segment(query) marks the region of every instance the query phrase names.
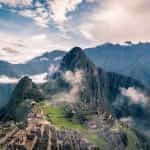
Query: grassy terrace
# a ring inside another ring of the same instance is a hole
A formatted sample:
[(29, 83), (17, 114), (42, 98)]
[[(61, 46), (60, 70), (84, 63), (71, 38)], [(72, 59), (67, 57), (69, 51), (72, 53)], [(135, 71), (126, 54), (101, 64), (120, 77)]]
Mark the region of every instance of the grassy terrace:
[(65, 117), (64, 107), (62, 106), (57, 107), (49, 104), (41, 103), (39, 105), (40, 107), (43, 111), (47, 120), (51, 122), (56, 127), (60, 130), (63, 130), (64, 128), (69, 129), (71, 129), (79, 132), (92, 143), (98, 146), (103, 150), (107, 144), (107, 143), (103, 137), (99, 137), (95, 132), (93, 132), (86, 127), (85, 125), (81, 124), (76, 120), (74, 119), (70, 120), (66, 118)]
[[(104, 138), (97, 134), (97, 131), (94, 131), (88, 128), (83, 124), (79, 123), (75, 118), (71, 119), (70, 120), (65, 117), (64, 106), (59, 106), (57, 107), (49, 104), (43, 103), (38, 104), (43, 111), (47, 120), (49, 121), (59, 129), (59, 130), (68, 129), (74, 130), (79, 132), (83, 134), (82, 135), (92, 143), (98, 146), (101, 150), (105, 150), (107, 146), (107, 142)], [(121, 130), (127, 134), (127, 141), (128, 141), (126, 150), (135, 150), (140, 148), (141, 147), (140, 142), (135, 132), (128, 128), (122, 127), (120, 125), (116, 125), (118, 126), (117, 128)]]
[(64, 107), (62, 106), (58, 107), (46, 104), (41, 103), (41, 107), (45, 115), (47, 120), (49, 121), (54, 125), (60, 129), (66, 128), (71, 129), (77, 130), (80, 131), (84, 131), (86, 130), (85, 126), (78, 123), (74, 120), (70, 120), (66, 118), (65, 117)]
[(128, 141), (127, 150), (132, 150), (141, 149), (140, 146), (141, 148), (140, 142), (138, 138), (134, 132), (130, 129), (123, 128), (125, 129), (123, 129), (127, 134)]

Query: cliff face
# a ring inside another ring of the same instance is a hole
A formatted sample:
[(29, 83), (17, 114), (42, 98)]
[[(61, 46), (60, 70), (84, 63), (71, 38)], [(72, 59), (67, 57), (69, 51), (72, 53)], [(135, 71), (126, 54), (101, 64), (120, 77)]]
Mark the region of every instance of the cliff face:
[[(114, 118), (111, 112), (115, 115), (117, 114), (113, 109), (112, 105), (118, 95), (120, 95), (120, 88), (124, 88), (135, 87), (145, 91), (148, 97), (149, 90), (137, 81), (131, 78), (116, 74), (107, 72), (102, 69), (95, 66), (84, 53), (81, 48), (75, 47), (70, 52), (65, 55), (60, 64), (59, 70), (49, 79), (49, 82), (39, 87), (32, 82), (32, 80), (25, 76), (17, 85), (7, 106), (1, 111), (4, 116), (4, 119), (9, 120), (13, 120), (23, 124), (16, 125), (15, 131), (10, 136), (6, 136), (0, 140), (0, 145), (7, 147), (5, 149), (11, 150), (19, 148), (27, 150), (36, 150), (40, 149), (45, 150), (49, 149), (56, 150), (75, 150), (96, 149), (109, 150), (114, 149), (119, 150), (142, 149), (146, 150), (149, 149), (147, 138), (143, 137), (131, 128), (126, 124)], [(64, 97), (65, 102), (57, 103), (58, 99)], [(41, 101), (46, 97), (47, 97), (47, 101)], [(6, 123), (2, 124), (2, 130), (4, 125), (6, 127)], [(4, 131), (7, 133), (8, 130)], [(111, 108), (111, 110), (107, 109)]]
[(70, 70), (73, 72), (77, 72), (75, 71), (79, 70), (83, 72), (83, 82), (82, 80), (83, 91), (80, 91), (79, 95), (81, 102), (90, 105), (88, 106), (96, 108), (98, 105), (100, 109), (101, 110), (105, 109), (106, 102), (106, 98), (104, 94), (102, 89), (103, 87), (102, 83), (99, 79), (99, 75), (98, 70), (96, 67), (88, 58), (84, 53), (82, 49), (78, 47), (75, 47), (67, 54), (64, 57), (61, 63), (60, 68), (60, 69), (64, 71)]
[(95, 66), (101, 67), (110, 72), (114, 72), (127, 76), (129, 76), (136, 79), (142, 83), (146, 86), (149, 87), (150, 83), (150, 76), (149, 72), (150, 66), (149, 67), (150, 61), (150, 50), (149, 52), (150, 47), (150, 43), (141, 43), (141, 42), (136, 44), (134, 43), (125, 43), (125, 45), (120, 44), (116, 44), (108, 43), (91, 48), (89, 48), (85, 49), (85, 52), (90, 59), (97, 65)]
[(81, 48), (77, 47), (74, 47), (69, 53), (65, 55), (60, 65), (60, 70), (63, 72), (70, 70), (75, 73), (78, 70), (82, 70), (83, 72), (84, 79), (82, 83), (83, 89), (83, 91), (80, 91), (80, 100), (86, 104), (91, 105), (89, 106), (93, 108), (97, 108), (100, 110), (111, 108), (111, 104), (115, 101), (117, 96), (121, 94), (120, 88), (124, 88), (127, 89), (130, 87), (134, 87), (139, 89), (143, 91), (148, 95), (150, 90), (148, 89), (142, 84), (138, 81), (132, 78), (121, 75), (120, 75), (116, 73), (107, 72), (101, 68), (97, 68), (89, 59), (85, 54)]
[[(13, 119), (17, 120), (19, 119), (18, 115), (20, 115), (26, 113), (27, 110), (28, 112), (28, 104), (26, 104), (26, 100), (29, 99), (33, 99), (37, 101), (44, 99), (44, 97), (41, 92), (37, 85), (32, 82), (32, 80), (27, 77), (23, 77), (16, 86), (12, 93), (11, 97), (7, 105), (1, 109), (0, 114), (1, 119), (3, 120)], [(17, 110), (19, 109), (20, 109), (18, 113)]]

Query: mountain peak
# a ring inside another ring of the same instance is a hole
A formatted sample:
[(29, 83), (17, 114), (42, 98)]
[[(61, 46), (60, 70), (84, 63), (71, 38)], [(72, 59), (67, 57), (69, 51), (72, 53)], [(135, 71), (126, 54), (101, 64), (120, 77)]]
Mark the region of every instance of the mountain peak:
[(80, 53), (83, 51), (82, 48), (78, 47), (73, 47), (75, 48), (72, 48), (70, 52), (75, 54)]
[(71, 49), (71, 51), (66, 54), (63, 59), (61, 63), (60, 68), (63, 70), (71, 70), (73, 71), (77, 69), (86, 69), (88, 65), (89, 66), (93, 67), (93, 64), (86, 55), (83, 50), (79, 47), (75, 47)]

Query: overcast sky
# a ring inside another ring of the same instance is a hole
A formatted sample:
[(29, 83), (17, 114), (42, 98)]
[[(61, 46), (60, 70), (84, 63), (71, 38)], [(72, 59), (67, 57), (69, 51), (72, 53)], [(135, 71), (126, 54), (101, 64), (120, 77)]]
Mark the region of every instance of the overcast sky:
[(90, 0), (0, 0), (0, 59), (9, 61), (14, 63), (23, 62), (30, 59), (35, 56), (39, 55), (44, 52), (51, 51), (56, 49), (67, 50), (74, 46), (89, 47), (101, 44), (107, 42), (121, 43), (125, 41), (131, 41), (135, 42), (142, 41), (150, 41), (150, 0)]

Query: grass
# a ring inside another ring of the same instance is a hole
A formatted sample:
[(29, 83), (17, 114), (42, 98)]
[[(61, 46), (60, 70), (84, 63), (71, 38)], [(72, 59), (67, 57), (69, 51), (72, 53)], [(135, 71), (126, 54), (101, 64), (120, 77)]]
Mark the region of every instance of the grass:
[(134, 132), (130, 129), (126, 129), (127, 139), (128, 137), (128, 143), (127, 150), (133, 150), (140, 149), (140, 147), (139, 143), (140, 143), (138, 138)]
[(83, 136), (92, 143), (96, 145), (102, 149), (103, 150), (105, 150), (105, 148), (107, 144), (107, 143), (103, 137), (98, 136), (98, 134), (89, 130), (85, 125), (81, 124), (74, 119), (72, 120), (67, 120), (69, 119), (65, 118), (64, 113), (64, 108), (63, 106), (59, 106), (57, 107), (49, 104), (41, 103), (40, 102), (40, 107), (43, 111), (47, 120), (51, 122), (56, 127), (60, 130), (63, 130), (65, 128), (77, 131), (81, 133), (82, 133)]
[(104, 138), (99, 136), (95, 134), (88, 134), (90, 135), (86, 138), (94, 144), (101, 148), (103, 150), (104, 149), (105, 150), (106, 148), (107, 142)]
[(141, 143), (135, 132), (130, 128), (120, 126), (119, 129), (120, 127), (121, 131), (125, 132), (127, 136), (127, 141), (128, 141), (127, 145), (126, 150), (136, 150), (141, 149), (141, 144), (140, 146)]
[(64, 107), (62, 106), (57, 107), (52, 105), (48, 105), (48, 104), (46, 105), (42, 103), (41, 102), (40, 106), (42, 109), (45, 115), (47, 120), (49, 121), (58, 128), (61, 129), (66, 128), (75, 130), (82, 131), (82, 132), (86, 130), (86, 127), (84, 125), (80, 124), (76, 121), (74, 120), (70, 120), (66, 118), (65, 118), (64, 114), (65, 116), (64, 112), (65, 114), (64, 109)]

